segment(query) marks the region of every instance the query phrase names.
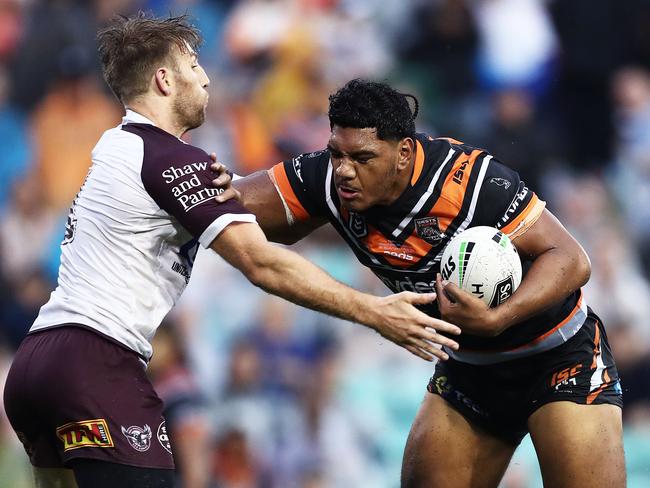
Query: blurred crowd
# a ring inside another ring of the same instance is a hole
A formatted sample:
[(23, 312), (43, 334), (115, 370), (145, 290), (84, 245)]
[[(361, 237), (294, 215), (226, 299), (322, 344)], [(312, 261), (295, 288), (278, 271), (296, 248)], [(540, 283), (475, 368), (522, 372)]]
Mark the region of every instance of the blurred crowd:
[[(55, 284), (66, 212), (88, 169), (91, 150), (103, 131), (118, 124), (123, 111), (101, 80), (94, 33), (116, 13), (130, 14), (143, 8), (159, 15), (189, 13), (206, 38), (199, 57), (211, 79), (209, 112), (205, 125), (187, 136), (193, 144), (213, 152), (238, 173), (247, 174), (297, 154), (323, 148), (328, 138), (327, 95), (354, 76), (386, 81), (420, 99), (419, 131), (452, 137), (489, 150), (497, 158), (516, 169), (587, 249), (594, 269), (585, 296), (606, 325), (623, 383), (629, 487), (650, 487), (650, 28), (650, 0), (93, 0), (0, 0), (0, 384), (16, 349)], [(187, 488), (385, 488), (398, 487), (402, 447), (433, 368), (364, 328), (308, 312), (260, 292), (213, 254), (201, 252), (186, 294), (156, 335), (150, 374), (167, 406), (168, 427), (177, 460), (180, 486)], [(326, 229), (298, 244), (300, 252), (346, 283), (374, 293), (387, 294), (388, 290), (360, 266), (338, 238)], [(27, 460), (0, 410), (0, 486), (30, 486)], [(506, 488), (542, 486), (530, 440), (523, 443), (502, 485)]]

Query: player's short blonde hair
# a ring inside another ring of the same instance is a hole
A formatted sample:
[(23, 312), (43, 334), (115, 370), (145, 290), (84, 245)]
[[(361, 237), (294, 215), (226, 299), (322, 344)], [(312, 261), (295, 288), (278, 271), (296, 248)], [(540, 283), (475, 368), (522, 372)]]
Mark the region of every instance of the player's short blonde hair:
[(99, 53), (105, 80), (118, 99), (125, 104), (147, 91), (152, 76), (161, 63), (171, 61), (170, 56), (174, 45), (184, 53), (189, 49), (196, 51), (202, 40), (200, 33), (190, 22), (186, 15), (166, 18), (155, 18), (141, 12), (133, 17), (117, 16), (112, 23), (98, 32)]

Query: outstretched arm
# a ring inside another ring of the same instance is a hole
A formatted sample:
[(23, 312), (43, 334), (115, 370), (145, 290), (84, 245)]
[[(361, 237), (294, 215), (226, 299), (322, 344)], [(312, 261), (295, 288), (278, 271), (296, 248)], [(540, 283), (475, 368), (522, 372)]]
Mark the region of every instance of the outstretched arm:
[(458, 346), (456, 342), (437, 333), (436, 331), (454, 334), (460, 333), (460, 329), (452, 324), (430, 317), (413, 306), (429, 303), (435, 299), (435, 294), (419, 294), (406, 292), (386, 297), (377, 297), (362, 293), (336, 281), (318, 267), (295, 253), (269, 243), (258, 225), (249, 223), (234, 223), (227, 226), (213, 242), (210, 247), (232, 265), (240, 270), (252, 283), (269, 292), (306, 307), (348, 320), (363, 324), (379, 332), (382, 336), (403, 347), (412, 353), (426, 360), (431, 360), (435, 357), (447, 360), (447, 355), (437, 347), (443, 345), (456, 349)]

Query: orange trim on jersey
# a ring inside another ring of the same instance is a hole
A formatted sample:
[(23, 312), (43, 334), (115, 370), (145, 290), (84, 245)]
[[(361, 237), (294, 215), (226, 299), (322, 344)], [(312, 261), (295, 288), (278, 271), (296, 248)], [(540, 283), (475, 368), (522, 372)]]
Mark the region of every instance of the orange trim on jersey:
[[(533, 224), (541, 215), (545, 207), (545, 202), (539, 199), (535, 193), (531, 199), (531, 200), (523, 211), (509, 223), (501, 229), (502, 232), (508, 235), (511, 239), (519, 235)], [(523, 228), (519, 228), (521, 224)]]
[(432, 248), (433, 246), (422, 239), (414, 235), (411, 235), (406, 239), (404, 244), (409, 246), (413, 248), (416, 252), (418, 254), (418, 258), (416, 262), (422, 257), (426, 255)]
[(393, 244), (380, 232), (371, 226), (368, 226), (368, 235), (362, 239), (367, 249), (374, 254), (380, 255), (393, 266), (403, 266), (407, 264), (407, 260), (392, 256), (386, 252), (388, 247)]
[(581, 308), (583, 297), (582, 291), (580, 291), (580, 296), (575, 306), (565, 319), (563, 320), (550, 330), (539, 336), (535, 339), (527, 343), (512, 350), (513, 351), (519, 350), (525, 348), (532, 346), (541, 342), (556, 331), (562, 327), (570, 320), (574, 317), (574, 316)]
[(302, 205), (296, 196), (290, 183), (284, 167), (284, 163), (281, 162), (272, 167), (271, 170), (277, 186), (285, 202), (297, 220), (304, 221), (309, 219), (310, 215)]
[(424, 150), (420, 142), (416, 140), (416, 158), (414, 164), (413, 174), (411, 180), (411, 186), (415, 185), (421, 175), (423, 169), (425, 156), (424, 154)]
[(417, 237), (411, 236), (401, 246), (397, 246), (393, 241), (385, 237), (382, 233), (372, 226), (368, 225), (368, 235), (362, 240), (368, 250), (374, 254), (381, 256), (393, 266), (406, 267), (413, 265), (429, 252), (432, 246)]
[(445, 232), (449, 225), (457, 216), (461, 210), (464, 198), (466, 193), (471, 171), (472, 171), (477, 157), (484, 151), (475, 149), (470, 155), (462, 154), (456, 159), (443, 185), (441, 194), (430, 211), (429, 215), (438, 217), (438, 223), (441, 231)]

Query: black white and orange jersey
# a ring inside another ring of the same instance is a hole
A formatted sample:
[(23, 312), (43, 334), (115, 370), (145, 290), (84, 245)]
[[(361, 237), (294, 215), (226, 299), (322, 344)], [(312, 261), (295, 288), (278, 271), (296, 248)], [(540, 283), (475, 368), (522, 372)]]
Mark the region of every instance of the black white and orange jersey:
[[(420, 133), (416, 137), (416, 157), (410, 185), (394, 203), (388, 206), (376, 206), (362, 213), (349, 211), (341, 206), (334, 184), (333, 167), (327, 150), (302, 155), (274, 166), (269, 172), (284, 203), (289, 220), (305, 220), (315, 217), (326, 217), (351, 247), (360, 262), (371, 269), (393, 292), (412, 291), (423, 293), (435, 291), (435, 278), (440, 269), (440, 261), (444, 247), (450, 239), (467, 228), (482, 225), (495, 227), (513, 238), (522, 234), (540, 217), (546, 204), (521, 181), (518, 174), (498, 161), (485, 151), (448, 138), (432, 138)], [(579, 291), (543, 313), (508, 329), (498, 337), (490, 338), (462, 335), (459, 339), (461, 351), (449, 353), (460, 360), (477, 364), (488, 364), (524, 356), (549, 349), (565, 341), (577, 332), (586, 318), (586, 306)], [(427, 313), (436, 316), (438, 312), (436, 304), (426, 308)]]

